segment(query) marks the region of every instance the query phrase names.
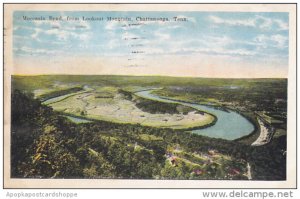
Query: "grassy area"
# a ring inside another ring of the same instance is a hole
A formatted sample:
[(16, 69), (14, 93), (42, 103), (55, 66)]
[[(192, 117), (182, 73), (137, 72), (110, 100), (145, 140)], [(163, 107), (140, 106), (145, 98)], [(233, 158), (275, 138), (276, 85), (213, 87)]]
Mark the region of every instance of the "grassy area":
[(77, 91), (79, 92), (70, 93), (63, 95), (51, 98), (45, 101), (43, 101), (43, 104), (48, 105), (55, 103), (62, 102), (60, 101), (66, 100), (66, 99), (71, 97), (77, 95), (88, 92), (89, 91)]
[(47, 92), (39, 95), (38, 98), (39, 99), (42, 101), (45, 101), (49, 99), (65, 95), (73, 93), (75, 93), (82, 90), (83, 88), (78, 86), (77, 87), (73, 87), (65, 89), (58, 89), (51, 92)]
[(286, 79), (242, 79), (202, 78), (180, 77), (151, 76), (128, 76), (106, 75), (42, 75), (38, 76), (13, 76), (13, 82), (14, 88), (22, 90), (27, 90), (31, 91), (42, 88), (47, 88), (52, 87), (53, 83), (55, 82), (63, 84), (68, 84), (71, 82), (74, 84), (78, 84), (82, 85), (87, 84), (93, 86), (115, 86), (125, 88), (131, 91), (139, 90), (139, 87), (170, 87), (170, 85), (173, 89), (186, 87), (193, 88), (218, 88), (222, 89), (231, 90), (243, 88), (251, 88), (258, 87), (264, 85), (278, 90), (282, 87), (279, 85), (286, 85)]
[[(21, 88), (26, 90), (35, 92), (43, 90), (45, 92), (40, 92), (38, 96), (45, 104), (50, 106), (55, 110), (70, 115), (84, 117), (88, 119), (92, 119), (116, 122), (121, 123), (141, 124), (145, 126), (150, 126), (163, 128), (184, 129), (189, 129), (202, 126), (206, 126), (214, 121), (215, 118), (206, 113), (202, 114), (197, 113), (194, 109), (176, 104), (159, 102), (146, 99), (133, 95), (132, 92), (149, 88), (149, 87), (136, 86), (125, 83), (125, 77), (105, 76), (39, 76), (27, 77), (13, 76), (14, 88)], [(128, 81), (136, 84), (141, 78), (131, 77)], [(143, 85), (150, 84), (150, 79), (146, 77), (146, 81)], [(90, 88), (83, 91), (78, 91), (85, 87)], [(40, 83), (40, 87), (37, 86), (37, 82)], [(66, 87), (72, 85), (74, 87)], [(29, 80), (25, 82), (26, 78)]]
[[(143, 89), (147, 89), (150, 87), (132, 86), (125, 85), (117, 86), (120, 81), (112, 82), (115, 77), (97, 76), (98, 81), (90, 82), (90, 79), (85, 77), (79, 77), (75, 80), (73, 76), (68, 77), (62, 76), (41, 76), (27, 77), (13, 76), (13, 87), (25, 89), (25, 91), (35, 93), (36, 97), (42, 101), (44, 101), (43, 104), (51, 106), (56, 111), (72, 116), (90, 119), (109, 121), (120, 123), (141, 124), (145, 126), (150, 126), (163, 128), (184, 129), (189, 129), (208, 125), (215, 121), (214, 117), (206, 113), (202, 114), (191, 108), (174, 103), (165, 103), (142, 98), (131, 93)], [(40, 82), (40, 87), (36, 84)], [(91, 78), (97, 78), (92, 76)]]
[[(209, 124), (214, 121), (214, 118), (208, 114), (199, 114), (195, 111), (189, 108), (190, 112), (188, 112), (182, 106), (178, 107), (186, 112), (180, 112), (176, 109), (178, 105), (174, 104), (177, 113), (172, 114), (164, 112), (165, 113), (151, 113), (147, 112), (142, 108), (137, 106), (138, 102), (126, 99), (127, 98), (117, 92), (114, 93), (110, 92), (115, 96), (112, 98), (100, 98), (96, 96), (99, 94), (94, 91), (78, 94), (69, 97), (63, 100), (52, 103), (50, 105), (54, 110), (87, 118), (121, 123), (141, 124), (145, 126), (159, 127), (163, 128), (186, 129), (198, 127)], [(147, 105), (149, 108), (153, 104), (160, 104), (162, 103), (147, 100)], [(169, 104), (164, 103), (164, 107), (168, 107)]]
[(142, 140), (147, 141), (162, 141), (163, 139), (164, 138), (153, 135), (145, 134), (141, 134), (140, 136), (139, 134), (139, 138)]

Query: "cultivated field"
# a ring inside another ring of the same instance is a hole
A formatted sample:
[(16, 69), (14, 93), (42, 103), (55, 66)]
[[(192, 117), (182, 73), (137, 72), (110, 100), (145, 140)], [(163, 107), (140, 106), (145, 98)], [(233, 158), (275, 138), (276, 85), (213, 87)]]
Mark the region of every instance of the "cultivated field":
[[(163, 114), (154, 114), (143, 111), (137, 107), (133, 101), (125, 99), (123, 95), (117, 92), (117, 88), (111, 87), (101, 87), (103, 88), (88, 89), (84, 92), (78, 92), (78, 94), (68, 94), (65, 98), (61, 95), (57, 101), (52, 99), (50, 104), (48, 103), (54, 110), (73, 115), (87, 118), (122, 123), (140, 124), (146, 126), (179, 129), (184, 129), (202, 126), (211, 123), (214, 119), (211, 115), (204, 113), (201, 114), (195, 110), (191, 111), (186, 114), (181, 113), (175, 114), (171, 114), (167, 113)], [(45, 104), (47, 104), (46, 100)]]

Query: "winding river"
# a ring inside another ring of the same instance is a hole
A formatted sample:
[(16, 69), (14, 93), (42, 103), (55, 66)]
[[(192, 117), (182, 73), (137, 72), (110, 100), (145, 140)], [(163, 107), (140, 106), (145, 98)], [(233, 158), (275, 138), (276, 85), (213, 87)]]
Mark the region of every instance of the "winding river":
[(190, 131), (200, 135), (208, 136), (209, 137), (220, 138), (229, 140), (233, 140), (249, 134), (254, 131), (254, 125), (241, 115), (234, 111), (230, 110), (228, 112), (213, 108), (213, 107), (209, 106), (190, 103), (184, 102), (180, 102), (170, 99), (166, 98), (162, 98), (151, 93), (154, 90), (144, 90), (146, 91), (141, 91), (134, 93), (141, 97), (153, 100), (170, 103), (176, 103), (191, 107), (196, 109), (210, 113), (214, 115), (218, 118), (217, 122), (212, 126), (202, 129), (198, 129)]
[[(212, 114), (217, 117), (217, 122), (212, 126), (205, 128), (201, 129), (191, 130), (191, 132), (209, 137), (220, 138), (229, 140), (233, 140), (249, 134), (253, 132), (254, 128), (253, 124), (244, 117), (236, 112), (231, 110), (225, 111), (209, 106), (185, 102), (181, 102), (170, 99), (157, 96), (151, 93), (154, 89), (145, 90), (136, 92), (134, 93), (141, 97), (153, 100), (169, 103), (176, 103), (191, 107), (201, 111), (204, 111)], [(91, 90), (85, 90), (80, 92), (74, 93), (69, 94), (53, 98), (52, 98), (42, 103), (48, 105), (49, 104), (54, 103), (68, 97), (78, 94), (85, 93)], [(82, 123), (91, 122), (90, 120), (69, 116), (67, 117), (74, 122), (78, 123)]]

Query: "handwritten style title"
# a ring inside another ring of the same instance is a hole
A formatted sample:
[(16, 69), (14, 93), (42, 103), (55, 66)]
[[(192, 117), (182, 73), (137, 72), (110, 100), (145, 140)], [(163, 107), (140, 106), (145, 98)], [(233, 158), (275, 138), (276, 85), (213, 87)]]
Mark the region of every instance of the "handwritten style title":
[(142, 16), (132, 17), (114, 17), (108, 16), (108, 17), (88, 16), (75, 17), (73, 16), (33, 16), (35, 17), (29, 16), (24, 16), (21, 18), (25, 21), (98, 21), (117, 22), (130, 22), (134, 21), (145, 22), (149, 21), (153, 22), (157, 21), (158, 22), (169, 22), (173, 21), (180, 22), (187, 22), (189, 18), (176, 16), (172, 17), (146, 17)]

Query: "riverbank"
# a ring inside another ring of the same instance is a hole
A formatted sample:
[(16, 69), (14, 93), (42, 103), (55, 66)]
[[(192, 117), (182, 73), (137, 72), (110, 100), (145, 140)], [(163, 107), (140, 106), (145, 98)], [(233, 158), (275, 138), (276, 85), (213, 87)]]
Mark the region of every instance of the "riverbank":
[(255, 142), (252, 143), (251, 146), (261, 146), (266, 144), (269, 143), (272, 138), (273, 134), (274, 134), (274, 130), (271, 126), (271, 128), (269, 128), (266, 126), (265, 125), (259, 118), (258, 121), (258, 122), (260, 126), (260, 135)]
[[(110, 92), (115, 97), (109, 98), (101, 98), (97, 97), (101, 91), (101, 88), (97, 88), (97, 92), (94, 90), (90, 90), (88, 94), (79, 93), (71, 96), (63, 96), (63, 99), (55, 100), (55, 103), (49, 104), (53, 109), (67, 115), (83, 119), (91, 120), (99, 120), (124, 124), (139, 124), (145, 126), (160, 128), (169, 128), (184, 131), (188, 131), (194, 129), (206, 128), (216, 123), (217, 117), (190, 107), (186, 107), (181, 104), (163, 102), (165, 103), (158, 103), (154, 100), (147, 99), (143, 101), (141, 99), (137, 100), (133, 100), (133, 98), (126, 95), (117, 90)], [(162, 112), (160, 109), (166, 110)], [(154, 109), (158, 109), (158, 112)]]
[(241, 137), (251, 134), (255, 129), (254, 125), (246, 118), (235, 110), (231, 110), (226, 108), (226, 112), (224, 107), (215, 107), (211, 105), (207, 105), (192, 103), (181, 101), (170, 99), (153, 94), (151, 90), (146, 90), (148, 91), (143, 91), (135, 93), (136, 95), (144, 97), (151, 100), (156, 100), (162, 102), (173, 103), (177, 103), (194, 108), (202, 112), (205, 112), (215, 116), (217, 120), (214, 125), (209, 126), (211, 127), (205, 128), (193, 129), (192, 132), (193, 133), (210, 137), (219, 138), (230, 140), (234, 140)]
[(238, 139), (244, 136), (249, 136), (255, 129), (253, 122), (241, 114), (239, 110), (235, 110), (230, 107), (215, 107), (211, 105), (206, 105), (184, 102), (180, 102), (170, 99), (160, 97), (153, 94), (151, 89), (147, 89), (139, 92), (121, 92), (117, 89), (111, 90), (112, 98), (101, 98), (97, 97), (103, 88), (97, 88), (97, 92), (91, 91), (88, 95), (84, 95), (84, 102), (82, 99), (82, 93), (77, 95), (71, 96), (50, 105), (54, 110), (59, 111), (64, 114), (75, 117), (90, 120), (99, 120), (123, 124), (137, 124), (150, 127), (161, 128), (168, 128), (183, 131), (189, 131), (193, 133), (210, 137), (232, 140)]
[[(245, 144), (250, 145), (259, 137), (260, 132), (258, 123), (255, 115), (251, 112), (243, 110), (242, 106), (241, 108), (234, 107), (233, 105), (223, 104), (215, 104), (199, 103), (199, 104), (187, 99), (186, 101), (178, 99), (170, 98), (163, 96), (161, 96), (159, 95), (160, 98), (164, 100), (171, 100), (180, 103), (188, 103), (192, 105), (199, 105), (209, 107), (213, 109), (223, 111), (228, 113), (233, 112), (235, 112), (241, 115), (242, 116), (251, 123), (254, 127), (253, 131), (246, 135), (232, 140)], [(210, 112), (209, 112), (210, 114), (212, 113)]]
[(250, 122), (254, 125), (254, 130), (249, 134), (245, 136), (243, 136), (234, 140), (234, 141), (242, 143), (248, 145), (250, 145), (259, 137), (260, 133), (260, 126), (258, 122), (256, 117), (253, 112), (249, 112), (238, 110), (238, 113), (242, 115), (244, 117)]

